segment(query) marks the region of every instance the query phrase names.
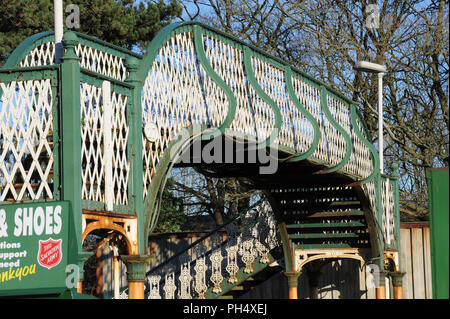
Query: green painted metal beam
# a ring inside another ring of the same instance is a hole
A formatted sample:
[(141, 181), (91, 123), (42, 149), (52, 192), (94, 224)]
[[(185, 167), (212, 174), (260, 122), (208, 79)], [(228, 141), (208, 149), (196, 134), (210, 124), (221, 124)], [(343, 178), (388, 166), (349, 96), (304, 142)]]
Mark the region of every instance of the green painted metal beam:
[(314, 137), (312, 142), (308, 150), (302, 154), (290, 159), (291, 162), (300, 161), (310, 157), (314, 152), (318, 145), (320, 140), (321, 134), (319, 125), (316, 120), (313, 116), (303, 105), (299, 100), (294, 90), (292, 82), (293, 72), (291, 67), (285, 66), (285, 78), (286, 86), (289, 96), (293, 103), (305, 117), (306, 117), (313, 127), (314, 133)]
[(360, 210), (348, 210), (348, 211), (328, 212), (320, 212), (314, 213), (310, 215), (305, 216), (305, 217), (310, 218), (323, 218), (342, 217), (350, 217), (348, 218), (355, 217), (360, 217), (364, 216), (364, 212)]
[(205, 137), (207, 139), (211, 139), (220, 135), (224, 133), (225, 129), (229, 127), (234, 119), (236, 113), (237, 101), (232, 90), (228, 86), (224, 80), (216, 73), (210, 64), (206, 56), (203, 45), (203, 36), (202, 29), (198, 25), (194, 25), (194, 39), (195, 49), (200, 62), (202, 66), (206, 72), (217, 85), (220, 88), (224, 91), (229, 103), (228, 113), (224, 121), (217, 130), (210, 134)]
[[(346, 147), (345, 150), (345, 154), (343, 158), (339, 163), (332, 167), (322, 170), (317, 173), (330, 173), (335, 172), (339, 170), (345, 166), (349, 160), (352, 152), (352, 144), (351, 139), (349, 135), (341, 125), (336, 121), (331, 112), (328, 106), (327, 96), (330, 94), (326, 86), (321, 86), (320, 91), (320, 99), (322, 108), (325, 114), (327, 119), (330, 123), (342, 136), (345, 142)], [(330, 149), (327, 150), (330, 151)]]
[(449, 196), (449, 172), (448, 167), (439, 169), (427, 169), (426, 174), (428, 189), (430, 224), (431, 254), (433, 299), (449, 299)]
[(311, 249), (328, 249), (347, 248), (353, 248), (353, 246), (352, 245), (343, 243), (344, 244), (295, 244), (295, 248), (300, 250)]
[(244, 63), (246, 75), (249, 82), (255, 91), (272, 110), (275, 116), (274, 125), (273, 129), (271, 133), (264, 142), (260, 143), (255, 147), (260, 148), (268, 146), (274, 143), (279, 134), (281, 130), (281, 125), (282, 121), (280, 109), (274, 101), (270, 97), (261, 87), (257, 80), (252, 66), (251, 59), (253, 55), (252, 51), (249, 47), (245, 46), (244, 49)]
[(63, 38), (63, 42), (66, 52), (61, 59), (61, 77), (60, 81), (61, 85), (61, 130), (60, 134), (61, 140), (61, 180), (61, 199), (70, 201), (78, 247), (78, 252), (82, 252), (82, 216), (81, 197), (82, 182), (81, 178), (82, 174), (81, 167), (81, 141), (80, 88), (80, 72), (79, 59), (76, 55), (74, 49), (78, 42), (77, 36), (72, 32), (66, 32)]
[(293, 224), (289, 224), (285, 226), (289, 229), (301, 229), (318, 228), (322, 229), (323, 228), (333, 228), (354, 227), (363, 227), (367, 226), (364, 223), (360, 222), (343, 222), (339, 223), (313, 223)]
[(318, 233), (314, 234), (289, 234), (289, 238), (292, 239), (324, 239), (345, 238), (357, 238), (362, 236), (360, 234), (350, 233), (333, 233), (335, 234), (327, 233)]

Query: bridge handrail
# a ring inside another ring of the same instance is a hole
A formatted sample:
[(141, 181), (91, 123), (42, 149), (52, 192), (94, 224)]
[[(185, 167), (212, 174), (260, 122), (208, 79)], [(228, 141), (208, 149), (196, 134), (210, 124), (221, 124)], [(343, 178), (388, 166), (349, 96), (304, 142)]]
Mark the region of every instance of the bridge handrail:
[[(195, 268), (196, 276), (194, 287), (199, 299), (208, 296), (217, 296), (224, 293), (243, 280), (262, 267), (273, 261), (270, 251), (277, 245), (276, 231), (270, 221), (274, 215), (264, 210), (264, 204), (268, 205), (264, 200), (260, 200), (234, 217), (230, 220), (199, 239), (161, 264), (146, 273), (150, 286), (149, 298), (158, 298), (160, 286), (160, 282), (164, 283), (164, 291), (166, 291), (166, 297), (170, 296), (166, 290), (169, 286), (176, 290), (175, 277), (180, 279), (180, 289), (179, 298), (191, 298), (190, 285), (192, 284), (190, 271)], [(238, 226), (234, 225), (234, 229), (228, 229), (231, 223), (242, 217), (250, 218)], [(210, 271), (211, 276), (210, 281), (215, 285), (210, 287), (199, 284), (202, 282), (207, 285), (206, 273)], [(219, 266), (226, 250), (227, 265), (225, 269)], [(219, 231), (226, 228), (227, 238), (222, 240)], [(255, 207), (258, 214), (254, 216), (247, 216)], [(242, 255), (242, 263), (237, 257), (238, 253)], [(255, 231), (261, 227), (266, 230)], [(206, 250), (210, 244), (212, 248)], [(162, 274), (167, 275), (162, 279)]]
[(173, 255), (163, 262), (146, 272), (146, 276), (148, 276), (152, 273), (165, 266), (179, 257), (197, 245), (218, 232), (219, 230), (223, 229), (241, 217), (249, 211), (260, 204), (265, 200), (263, 198), (234, 216), (224, 223), (216, 227), (203, 236), (198, 239), (182, 250)]
[[(85, 34), (75, 31), (70, 31), (77, 35), (79, 42), (76, 49), (77, 54), (80, 59), (80, 66), (100, 74), (106, 75), (116, 79), (125, 80), (127, 76), (127, 71), (125, 65), (124, 60), (130, 57), (138, 59), (142, 59), (142, 55), (124, 48)], [(54, 31), (46, 31), (34, 35), (24, 40), (10, 55), (2, 68), (11, 68), (44, 65), (51, 65), (55, 64), (55, 56)], [(109, 70), (105, 67), (107, 61), (115, 63), (115, 70)], [(101, 59), (107, 60), (103, 64), (103, 68), (100, 68), (98, 64)], [(39, 61), (35, 61), (34, 53), (38, 56)]]
[[(244, 61), (246, 61), (246, 70), (249, 70), (249, 57), (261, 57), (264, 62), (282, 70), (288, 70), (293, 73), (296, 79), (300, 77), (309, 84), (323, 93), (322, 102), (328, 99), (341, 103), (347, 108), (347, 116), (350, 117), (350, 106), (353, 102), (345, 96), (328, 85), (299, 70), (298, 68), (292, 67), (282, 60), (269, 54), (258, 48), (222, 31), (199, 22), (190, 21), (171, 24), (161, 30), (149, 45), (146, 56), (142, 60), (136, 75), (138, 81), (144, 84), (148, 76), (153, 64), (156, 60), (160, 50), (172, 36), (186, 32), (192, 32), (196, 45), (195, 49), (198, 50), (199, 36), (219, 36), (224, 38), (217, 38), (227, 45), (238, 48), (244, 53)], [(327, 121), (334, 127), (336, 134), (340, 134), (345, 141), (344, 153), (342, 158), (335, 160), (335, 165), (328, 170), (335, 171), (347, 166), (351, 160), (352, 144), (350, 138), (347, 134), (351, 133), (351, 124), (345, 129), (341, 127), (341, 123), (336, 122), (331, 114), (328, 110), (327, 103), (322, 103), (323, 112), (326, 112)], [(280, 131), (281, 120), (279, 112), (279, 105), (274, 107), (272, 101), (264, 91), (262, 95), (256, 82), (252, 77), (251, 71), (247, 76), (249, 81), (258, 93), (258, 94), (273, 110), (274, 118), (274, 129), (277, 127), (267, 139), (267, 141), (273, 141), (273, 134)], [(236, 106), (229, 98), (229, 108), (227, 118), (222, 125), (224, 127), (229, 127), (230, 122), (229, 118), (230, 114), (234, 115)], [(225, 92), (230, 91), (226, 85), (216, 82), (216, 85)], [(315, 140), (313, 144), (317, 144), (317, 129), (314, 127), (314, 135)], [(304, 111), (300, 110), (303, 115), (310, 119)], [(211, 73), (206, 70), (208, 75), (212, 77)], [(159, 59), (157, 63), (163, 63)]]
[(185, 21), (181, 22), (173, 23), (165, 27), (160, 31), (158, 33), (147, 49), (147, 54), (143, 57), (138, 75), (141, 82), (144, 81), (151, 64), (156, 56), (157, 51), (164, 42), (167, 41), (175, 30), (187, 26), (196, 25), (222, 36), (245, 47), (249, 47), (254, 51), (280, 64), (280, 66), (289, 67), (295, 72), (313, 82), (318, 86), (323, 86), (330, 92), (331, 92), (348, 103), (352, 103), (352, 100), (347, 97), (324, 82), (323, 82), (304, 72), (298, 68), (290, 65), (282, 59), (272, 55), (263, 50), (232, 35), (214, 27), (198, 21)]

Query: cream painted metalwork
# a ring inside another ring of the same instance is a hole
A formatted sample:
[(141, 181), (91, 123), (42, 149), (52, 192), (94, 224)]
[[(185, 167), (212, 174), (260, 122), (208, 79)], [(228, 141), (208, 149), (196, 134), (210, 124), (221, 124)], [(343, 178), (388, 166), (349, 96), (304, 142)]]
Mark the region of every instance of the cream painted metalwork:
[(53, 181), (54, 158), (53, 149), (53, 123), (55, 95), (53, 91), (50, 78), (40, 80), (32, 80), (5, 82), (0, 81), (0, 140), (0, 201), (46, 200), (54, 198)]
[(383, 212), (383, 231), (385, 242), (388, 247), (395, 246), (396, 242), (395, 229), (395, 206), (393, 192), (393, 186), (389, 178), (382, 181), (382, 186)]
[[(79, 43), (75, 48), (75, 53), (80, 59), (80, 67), (115, 79), (124, 81), (128, 75), (125, 65), (125, 58), (113, 53), (109, 52), (105, 46), (101, 49), (92, 46), (92, 44), (88, 41), (83, 41), (83, 43)], [(19, 67), (26, 67), (50, 65), (55, 64), (55, 45), (53, 40), (47, 39), (48, 41), (34, 47), (18, 64)]]
[[(103, 104), (102, 88), (86, 83), (81, 83), (80, 97), (81, 99), (81, 127), (82, 171), (82, 199), (87, 200), (105, 203), (105, 182), (106, 168), (105, 163), (108, 156), (111, 163), (110, 170), (113, 191), (113, 204), (118, 205), (128, 205), (128, 181), (130, 168), (130, 164), (127, 158), (128, 125), (126, 121), (126, 117), (127, 97), (111, 90), (109, 109), (105, 108)], [(111, 151), (106, 153), (104, 147), (98, 147), (106, 144), (105, 136), (110, 136)], [(105, 130), (105, 117), (108, 113), (109, 135)]]
[[(242, 218), (242, 229), (238, 232), (234, 224), (229, 224), (227, 240), (223, 241), (214, 234), (217, 238), (212, 238), (211, 249), (206, 251), (203, 241), (189, 249), (191, 253), (187, 254), (187, 251), (180, 256), (178, 266), (176, 262), (171, 262), (166, 266), (151, 270), (148, 277), (151, 282), (152, 292), (148, 295), (148, 299), (159, 298), (165, 293), (165, 299), (179, 298), (180, 299), (205, 298), (207, 294), (219, 295), (223, 292), (222, 288), (225, 283), (234, 284), (238, 282), (236, 276), (238, 271), (241, 267), (245, 268), (244, 273), (249, 275), (253, 274), (253, 265), (255, 261), (267, 265), (270, 261), (268, 255), (269, 251), (281, 244), (277, 234), (276, 223), (269, 204), (265, 200), (261, 202), (246, 213)], [(157, 284), (155, 278), (162, 279), (164, 273), (166, 278)], [(161, 285), (161, 290), (158, 294), (155, 289)], [(179, 290), (179, 294), (174, 294), (175, 290)]]

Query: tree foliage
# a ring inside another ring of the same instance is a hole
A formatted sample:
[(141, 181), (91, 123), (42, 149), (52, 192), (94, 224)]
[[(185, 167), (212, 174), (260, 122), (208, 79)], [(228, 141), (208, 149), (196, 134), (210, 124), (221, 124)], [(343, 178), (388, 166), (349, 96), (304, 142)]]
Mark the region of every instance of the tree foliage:
[(175, 168), (172, 174), (174, 180), (173, 189), (176, 195), (183, 203), (183, 211), (186, 216), (191, 216), (206, 215), (210, 216), (216, 225), (220, 225), (248, 207), (253, 197), (258, 195), (256, 191), (249, 189), (238, 179), (234, 178), (215, 178), (202, 173), (201, 169), (187, 168)]
[[(175, 0), (166, 3), (162, 0), (155, 3), (147, 0), (135, 5), (133, 0), (71, 0), (70, 4), (66, 1), (63, 5), (72, 4), (77, 4), (80, 10), (80, 27), (77, 31), (94, 36), (111, 43), (130, 49), (135, 47), (144, 51), (148, 44), (159, 30), (181, 14), (182, 9)], [(0, 66), (6, 61), (7, 57), (14, 49), (18, 45), (29, 36), (37, 33), (54, 29), (53, 0), (0, 0)], [(69, 13), (65, 13), (63, 7), (63, 13), (66, 18)]]
[(186, 217), (182, 211), (182, 200), (174, 194), (172, 190), (174, 185), (174, 180), (170, 178), (167, 181), (165, 189), (163, 191), (161, 203), (161, 207), (159, 216), (157, 224), (154, 230), (155, 233), (162, 233), (179, 232), (181, 231), (181, 227), (186, 221)]

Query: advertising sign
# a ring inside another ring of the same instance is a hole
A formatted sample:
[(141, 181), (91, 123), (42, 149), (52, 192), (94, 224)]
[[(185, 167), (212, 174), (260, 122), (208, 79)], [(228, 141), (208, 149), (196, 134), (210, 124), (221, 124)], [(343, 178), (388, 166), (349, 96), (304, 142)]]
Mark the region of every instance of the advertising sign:
[(19, 295), (59, 292), (65, 287), (66, 273), (66, 267), (68, 263), (69, 231), (69, 221), (70, 215), (68, 202), (36, 202), (27, 204), (0, 205), (0, 296), (9, 295)]

